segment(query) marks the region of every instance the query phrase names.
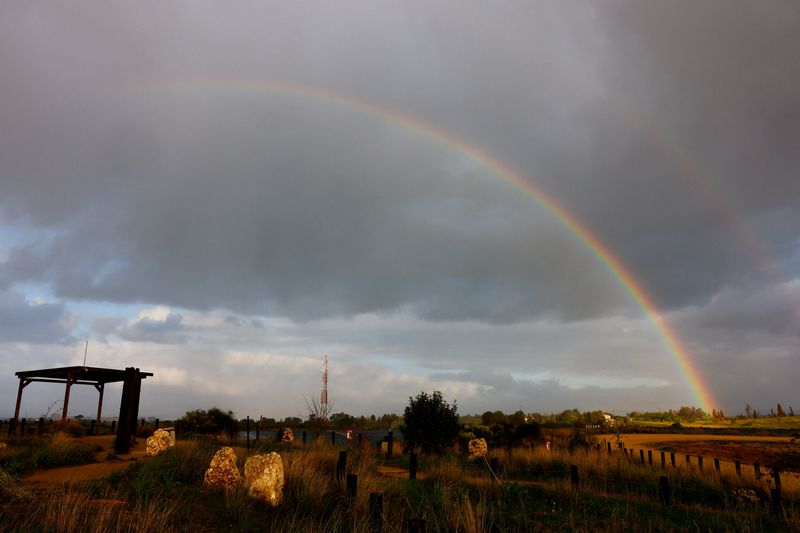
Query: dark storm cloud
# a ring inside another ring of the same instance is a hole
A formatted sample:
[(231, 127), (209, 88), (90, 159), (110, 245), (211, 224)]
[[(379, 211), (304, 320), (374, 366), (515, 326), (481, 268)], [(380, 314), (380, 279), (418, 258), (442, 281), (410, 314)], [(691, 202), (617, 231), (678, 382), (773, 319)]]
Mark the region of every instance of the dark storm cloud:
[(526, 196), (455, 153), (346, 106), (301, 97), (206, 90), (161, 91), (148, 81), (197, 77), (294, 80), (389, 104), (441, 125), (510, 163), (566, 205), (624, 260), (662, 306), (677, 307), (704, 302), (727, 285), (763, 282), (747, 247), (681, 165), (619, 109), (633, 109), (696, 162), (775, 253), (794, 253), (789, 244), (800, 227), (797, 153), (790, 140), (800, 137), (798, 67), (790, 46), (800, 29), (793, 5), (706, 3), (690, 12), (677, 3), (616, 2), (601, 6), (501, 3), (489, 11), (453, 3), (444, 7), (352, 4), (311, 8), (284, 3), (230, 9), (210, 4), (95, 5), (83, 12), (13, 2), (0, 23), (2, 208), (8, 218), (61, 231), (44, 250), (14, 249), (0, 269), (1, 282), (44, 281), (62, 298), (167, 304), (197, 309), (221, 307), (299, 319), (406, 310), (428, 319), (506, 322), (535, 317), (582, 319), (629, 310), (630, 304), (599, 263)]
[(0, 338), (5, 342), (54, 343), (67, 343), (73, 341), (70, 332), (70, 316), (64, 303), (48, 303), (34, 304), (26, 300), (23, 294), (15, 290), (0, 291)]
[(187, 341), (189, 328), (184, 324), (182, 314), (171, 312), (161, 319), (144, 317), (124, 326), (117, 330), (116, 334), (121, 338), (128, 341), (141, 342), (150, 342), (170, 344), (179, 344)]

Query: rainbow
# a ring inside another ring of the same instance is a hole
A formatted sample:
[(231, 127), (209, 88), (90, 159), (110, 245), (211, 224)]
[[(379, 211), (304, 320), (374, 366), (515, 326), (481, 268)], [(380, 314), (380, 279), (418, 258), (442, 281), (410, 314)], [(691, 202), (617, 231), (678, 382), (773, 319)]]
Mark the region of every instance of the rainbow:
[(199, 88), (259, 92), (302, 97), (344, 105), (393, 124), (424, 138), (430, 139), (459, 153), (521, 189), (564, 226), (583, 246), (589, 250), (644, 312), (659, 333), (681, 372), (685, 377), (696, 400), (704, 410), (709, 411), (717, 404), (712, 393), (673, 328), (664, 320), (652, 299), (632, 274), (612, 252), (573, 215), (550, 196), (533, 184), (521, 174), (481, 149), (427, 121), (347, 95), (330, 90), (288, 82), (267, 80), (189, 79), (176, 81), (145, 83), (133, 88), (145, 91), (160, 90), (182, 91)]

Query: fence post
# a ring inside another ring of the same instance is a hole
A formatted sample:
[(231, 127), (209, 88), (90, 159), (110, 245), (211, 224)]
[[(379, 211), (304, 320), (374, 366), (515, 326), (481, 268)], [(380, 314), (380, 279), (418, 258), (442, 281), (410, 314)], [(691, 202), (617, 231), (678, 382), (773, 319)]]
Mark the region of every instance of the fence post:
[(663, 506), (670, 506), (671, 495), (668, 477), (666, 476), (660, 476), (659, 481), (659, 497), (660, 501)]
[(735, 461), (735, 466), (736, 474), (740, 477), (742, 476), (741, 469), (741, 462), (738, 460)]
[(341, 480), (344, 476), (346, 468), (346, 451), (339, 451), (339, 457), (337, 462), (336, 471), (336, 475), (337, 485), (340, 485)]
[(691, 456), (687, 454), (686, 453), (685, 458), (687, 467), (691, 465)]
[(771, 499), (771, 508), (773, 513), (779, 516), (782, 512), (781, 489), (777, 488), (775, 489), (770, 489)]
[(414, 518), (409, 520), (408, 525), (408, 533), (426, 533), (426, 520), (418, 518)]
[(114, 433), (115, 433), (116, 429), (116, 420), (112, 420), (111, 425), (111, 432)]
[(619, 443), (618, 441), (618, 448), (620, 449), (624, 449), (624, 444), (621, 440)]
[(651, 467), (653, 463), (653, 459), (652, 450), (648, 450), (648, 463)]
[(573, 490), (577, 490), (579, 485), (580, 480), (579, 476), (578, 467), (577, 465), (570, 465), (570, 476), (572, 488)]
[(360, 447), (363, 441), (363, 434), (360, 432), (358, 433), (357, 442), (359, 446)]
[(374, 532), (378, 532), (382, 531), (383, 501), (383, 493), (370, 493), (369, 506), (369, 512), (371, 528)]
[(354, 500), (356, 496), (357, 488), (357, 474), (347, 474), (347, 498)]
[(260, 416), (258, 420), (256, 420), (255, 429), (255, 438), (256, 442), (260, 442), (260, 423), (263, 416)]
[(94, 419), (93, 418), (90, 422), (90, 435), (95, 435), (96, 424), (96, 420)]
[(497, 480), (499, 471), (499, 462), (497, 457), (492, 457), (490, 460), (490, 469), (493, 475), (493, 481)]
[(159, 429), (160, 421), (160, 419), (158, 418), (155, 419), (155, 424), (154, 429)]
[(393, 430), (389, 428), (387, 438), (387, 457), (391, 459), (393, 455)]
[(304, 430), (302, 432), (302, 442), (305, 447), (306, 444), (307, 436), (307, 432), (308, 431)]
[(698, 456), (698, 465), (701, 472), (703, 469), (703, 458), (702, 456)]
[(23, 437), (25, 436), (25, 432), (26, 418), (22, 418), (20, 421), (20, 436)]
[(674, 452), (670, 452), (670, 459), (672, 467), (676, 467), (676, 457)]
[(417, 454), (412, 452), (410, 455), (409, 470), (409, 479), (416, 479), (417, 473)]
[[(37, 432), (39, 436), (42, 436), (44, 433), (45, 420), (44, 417), (40, 417), (37, 423)], [(98, 432), (99, 434), (99, 430), (98, 428)]]
[(662, 468), (666, 468), (666, 458), (665, 453), (666, 452), (662, 451), (660, 453), (661, 464)]
[(639, 453), (640, 457), (640, 461), (643, 465), (645, 461), (644, 456), (644, 450), (641, 450), (640, 448)]
[(760, 479), (762, 477), (762, 473), (760, 467), (760, 463), (753, 463), (754, 471), (756, 479)]
[(249, 455), (250, 447), (250, 418), (248, 415), (246, 418), (246, 454)]
[(778, 467), (773, 467), (772, 470), (772, 475), (774, 480), (775, 486), (776, 489), (780, 490), (782, 487), (781, 483), (780, 470)]
[(714, 466), (717, 473), (721, 473), (720, 460), (719, 458), (714, 458)]
[(335, 431), (331, 431), (331, 444), (334, 445), (336, 444), (336, 438), (335, 440), (336, 435)]
[(607, 443), (607, 451), (609, 455), (611, 454), (612, 450), (612, 445), (610, 441), (608, 442)]

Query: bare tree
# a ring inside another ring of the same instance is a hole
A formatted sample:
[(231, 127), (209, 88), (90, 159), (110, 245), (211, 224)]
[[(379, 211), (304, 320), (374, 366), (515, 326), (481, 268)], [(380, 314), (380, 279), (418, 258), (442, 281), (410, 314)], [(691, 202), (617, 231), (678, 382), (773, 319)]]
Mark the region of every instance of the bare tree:
[(328, 425), (330, 415), (332, 414), (334, 405), (332, 400), (324, 404), (313, 395), (310, 399), (304, 396), (308, 415), (306, 423), (309, 428), (315, 433), (315, 437), (318, 437), (320, 433), (326, 429)]

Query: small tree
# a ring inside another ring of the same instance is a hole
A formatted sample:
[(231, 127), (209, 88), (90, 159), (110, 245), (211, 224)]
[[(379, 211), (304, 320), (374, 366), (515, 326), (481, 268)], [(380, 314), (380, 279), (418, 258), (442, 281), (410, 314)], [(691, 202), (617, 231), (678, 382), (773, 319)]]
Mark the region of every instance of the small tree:
[(780, 417), (784, 417), (785, 415), (784, 409), (780, 403), (777, 403), (777, 416)]
[(414, 398), (409, 398), (409, 403), (404, 412), (404, 422), (400, 428), (403, 433), (406, 451), (418, 448), (424, 453), (441, 453), (456, 442), (459, 432), (459, 425), (456, 402), (452, 406), (445, 401), (440, 391), (435, 391), (430, 395), (422, 391)]

